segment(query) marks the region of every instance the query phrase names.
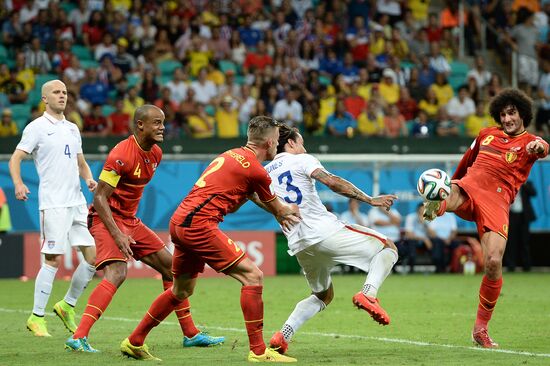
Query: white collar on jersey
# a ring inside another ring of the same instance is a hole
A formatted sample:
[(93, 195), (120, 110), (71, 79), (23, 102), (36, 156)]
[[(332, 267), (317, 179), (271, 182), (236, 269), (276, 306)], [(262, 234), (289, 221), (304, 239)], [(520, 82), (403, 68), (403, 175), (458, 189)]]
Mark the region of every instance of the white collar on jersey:
[(47, 111), (44, 111), (43, 116), (44, 117), (51, 123), (54, 124), (56, 124), (60, 122), (64, 122), (66, 120), (64, 116), (62, 120), (59, 120), (54, 117), (46, 112)]

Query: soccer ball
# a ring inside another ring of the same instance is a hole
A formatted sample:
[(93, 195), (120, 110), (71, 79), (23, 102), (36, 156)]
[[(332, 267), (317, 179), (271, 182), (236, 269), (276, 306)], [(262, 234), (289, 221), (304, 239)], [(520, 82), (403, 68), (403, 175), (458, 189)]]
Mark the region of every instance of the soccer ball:
[(443, 171), (439, 169), (431, 169), (424, 171), (418, 179), (417, 188), (418, 193), (426, 200), (431, 201), (441, 201), (447, 198), (451, 191), (451, 182), (449, 176)]

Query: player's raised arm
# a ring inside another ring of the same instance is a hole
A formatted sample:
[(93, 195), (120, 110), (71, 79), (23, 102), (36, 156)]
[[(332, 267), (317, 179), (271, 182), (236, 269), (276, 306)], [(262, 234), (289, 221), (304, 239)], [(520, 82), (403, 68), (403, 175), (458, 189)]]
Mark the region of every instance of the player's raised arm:
[(10, 173), (14, 186), (16, 199), (26, 201), (30, 192), (28, 188), (24, 183), (21, 176), (21, 161), (26, 157), (27, 153), (22, 150), (16, 149), (12, 155), (9, 162), (9, 169)]
[(123, 254), (127, 259), (131, 259), (133, 254), (129, 244), (135, 244), (135, 241), (129, 236), (120, 231), (114, 220), (108, 201), (115, 189), (114, 187), (99, 178), (100, 180), (95, 193), (93, 201), (93, 205), (103, 223), (111, 235)]
[(393, 201), (397, 199), (397, 196), (393, 195), (384, 195), (373, 197), (370, 196), (345, 179), (330, 173), (324, 169), (318, 168), (311, 173), (311, 177), (324, 184), (334, 192), (349, 198), (353, 198), (371, 205), (377, 207), (379, 206), (388, 209), (393, 205)]

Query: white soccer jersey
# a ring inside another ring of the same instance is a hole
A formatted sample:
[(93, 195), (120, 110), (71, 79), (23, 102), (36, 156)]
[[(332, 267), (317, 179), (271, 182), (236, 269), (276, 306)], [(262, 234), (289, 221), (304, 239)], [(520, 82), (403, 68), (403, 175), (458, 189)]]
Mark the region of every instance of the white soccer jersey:
[(345, 226), (335, 215), (327, 211), (320, 199), (316, 190), (314, 179), (310, 177), (311, 173), (322, 166), (318, 159), (308, 154), (300, 154), (280, 153), (265, 167), (271, 178), (273, 190), (277, 196), (289, 203), (296, 203), (299, 207), (302, 221), (293, 227), (290, 232), (284, 232), (288, 240), (289, 254), (293, 255), (312, 245), (319, 243)]
[(66, 120), (59, 121), (44, 111), (43, 116), (39, 117), (26, 126), (23, 132), (21, 140), (16, 148), (32, 155), (39, 177), (39, 210), (62, 207), (69, 207), (86, 204), (81, 188), (79, 174), (77, 155), (82, 153), (82, 145), (80, 133), (76, 125)]

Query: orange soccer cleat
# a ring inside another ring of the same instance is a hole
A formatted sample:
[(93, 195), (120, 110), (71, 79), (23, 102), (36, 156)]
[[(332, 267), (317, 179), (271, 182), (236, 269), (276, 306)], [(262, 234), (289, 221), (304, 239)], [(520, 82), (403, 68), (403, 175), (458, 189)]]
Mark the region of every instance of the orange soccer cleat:
[(390, 318), (386, 311), (380, 306), (378, 299), (373, 297), (367, 296), (361, 292), (354, 295), (352, 300), (355, 306), (368, 312), (375, 321), (382, 325), (388, 325), (390, 322)]
[(283, 335), (280, 331), (277, 331), (272, 337), (270, 341), (270, 348), (274, 349), (276, 351), (281, 354), (285, 354), (288, 349), (288, 343), (285, 339)]
[(474, 330), (472, 334), (472, 339), (474, 343), (475, 344), (481, 347), (486, 348), (497, 348), (499, 345), (495, 342), (492, 339), (488, 334), (488, 330), (485, 328), (477, 328), (479, 329), (474, 328)]

